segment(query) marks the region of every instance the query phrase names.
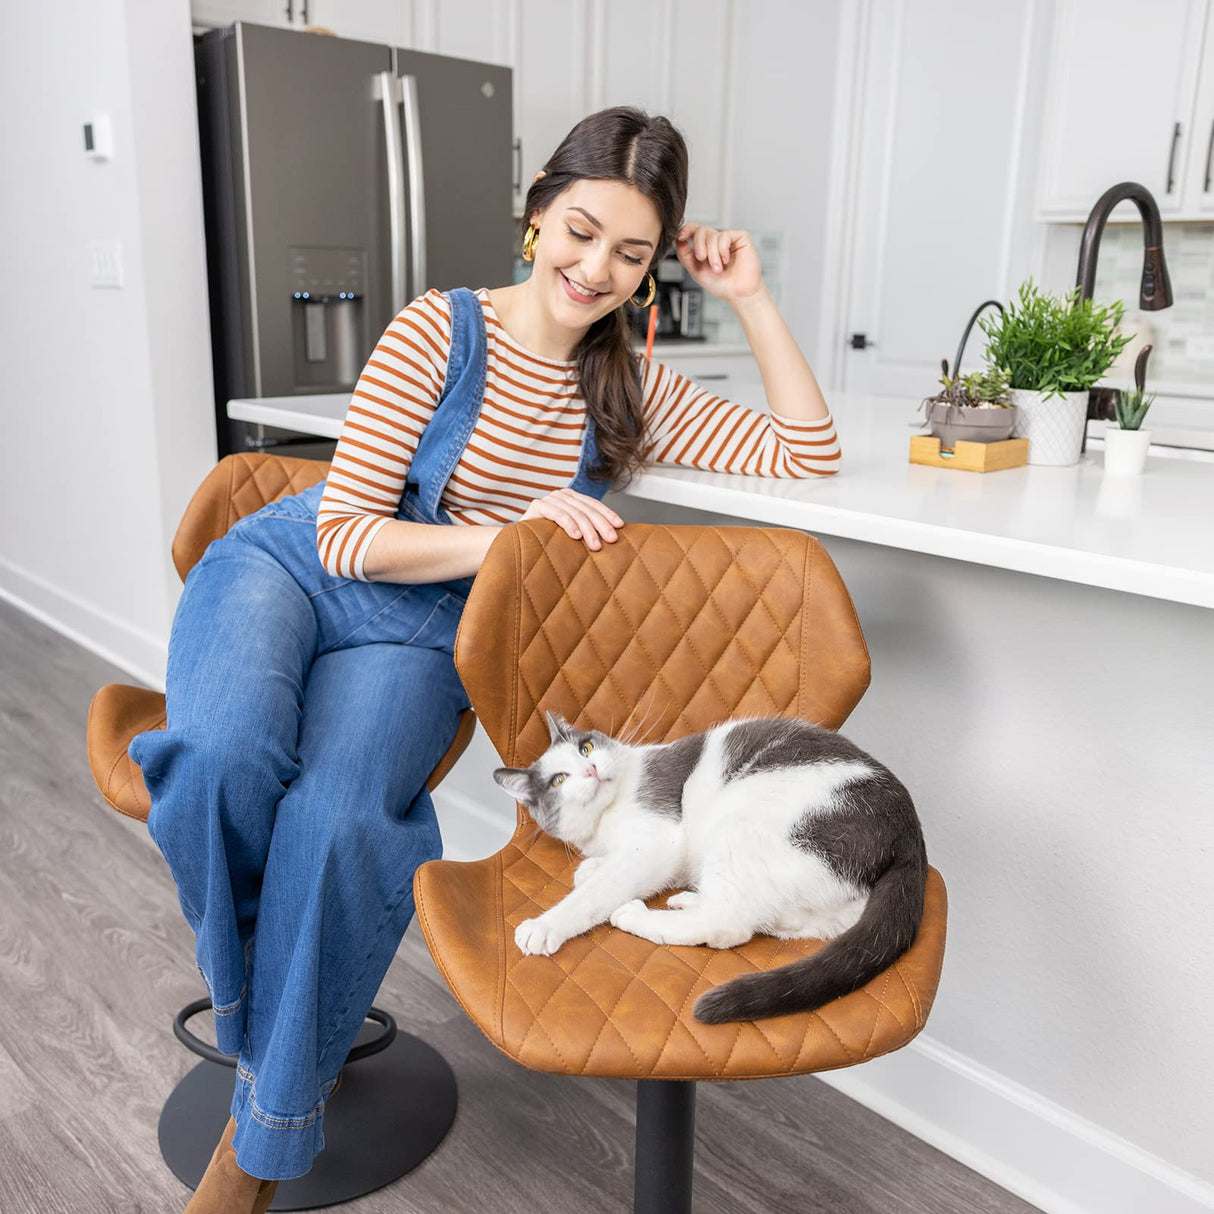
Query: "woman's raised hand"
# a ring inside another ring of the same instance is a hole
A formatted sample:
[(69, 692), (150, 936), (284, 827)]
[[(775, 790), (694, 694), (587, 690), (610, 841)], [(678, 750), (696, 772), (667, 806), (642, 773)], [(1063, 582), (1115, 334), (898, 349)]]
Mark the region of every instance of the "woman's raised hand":
[(754, 294), (763, 286), (760, 261), (747, 232), (740, 230), (722, 231), (689, 221), (681, 227), (676, 237), (676, 251), (679, 260), (697, 284), (713, 296), (726, 300), (742, 299)]
[(561, 525), (572, 538), (582, 539), (591, 550), (601, 547), (600, 535), (611, 543), (617, 539), (616, 528), (623, 526), (623, 520), (598, 500), (568, 488), (562, 488), (533, 501), (519, 520), (542, 517), (550, 519)]

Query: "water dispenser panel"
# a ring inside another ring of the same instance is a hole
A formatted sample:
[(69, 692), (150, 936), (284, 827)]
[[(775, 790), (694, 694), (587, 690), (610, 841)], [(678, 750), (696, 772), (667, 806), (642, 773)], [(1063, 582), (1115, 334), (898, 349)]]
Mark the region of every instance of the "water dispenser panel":
[(353, 389), (369, 351), (365, 315), (366, 249), (355, 248), (290, 246), (289, 250), (292, 321), (294, 389), (301, 392), (322, 392)]

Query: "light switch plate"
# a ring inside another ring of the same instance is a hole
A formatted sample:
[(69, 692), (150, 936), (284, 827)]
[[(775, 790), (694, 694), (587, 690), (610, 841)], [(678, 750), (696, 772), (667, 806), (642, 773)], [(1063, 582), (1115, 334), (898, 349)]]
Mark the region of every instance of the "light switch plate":
[(90, 263), (90, 286), (104, 288), (123, 288), (122, 247), (119, 241), (95, 242), (89, 245)]

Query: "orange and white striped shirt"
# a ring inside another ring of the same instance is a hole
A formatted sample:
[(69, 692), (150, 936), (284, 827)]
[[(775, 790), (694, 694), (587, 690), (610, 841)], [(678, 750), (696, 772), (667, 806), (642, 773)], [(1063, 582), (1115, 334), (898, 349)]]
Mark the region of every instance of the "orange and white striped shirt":
[[(328, 573), (364, 581), (363, 559), (377, 530), (396, 515), (410, 463), (443, 388), (451, 333), (449, 304), (443, 293), (433, 289), (413, 301), (394, 318), (371, 355), (355, 387), (318, 509), (318, 553)], [(487, 369), (484, 401), (470, 438), (439, 501), (456, 524), (506, 524), (519, 520), (531, 502), (571, 483), (577, 471), (587, 413), (576, 382), (576, 362), (540, 358), (515, 342), (500, 323), (485, 288), (479, 288), (487, 335)], [(714, 395), (658, 362), (645, 364), (643, 390), (646, 462), (774, 477), (801, 478), (834, 473), (840, 452), (832, 418), (800, 422), (751, 410)]]

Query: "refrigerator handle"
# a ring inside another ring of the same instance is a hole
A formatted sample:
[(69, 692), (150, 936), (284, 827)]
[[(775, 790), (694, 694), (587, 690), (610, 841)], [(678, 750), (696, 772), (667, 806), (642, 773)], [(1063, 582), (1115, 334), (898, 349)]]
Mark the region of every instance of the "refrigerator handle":
[(399, 91), (398, 78), (392, 71), (379, 72), (379, 94), (382, 104), (386, 151), (391, 268), (391, 304), (393, 317), (410, 302), (406, 292), (404, 188), (405, 167), (400, 128), (398, 104)]
[(417, 80), (412, 74), (400, 76), (403, 93), (403, 123), (408, 171), (409, 207), (412, 224), (410, 234), (412, 279), (411, 284), (411, 297), (415, 298), (425, 293), (428, 285), (426, 261), (425, 200), (423, 159)]

